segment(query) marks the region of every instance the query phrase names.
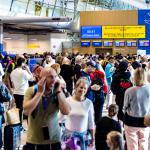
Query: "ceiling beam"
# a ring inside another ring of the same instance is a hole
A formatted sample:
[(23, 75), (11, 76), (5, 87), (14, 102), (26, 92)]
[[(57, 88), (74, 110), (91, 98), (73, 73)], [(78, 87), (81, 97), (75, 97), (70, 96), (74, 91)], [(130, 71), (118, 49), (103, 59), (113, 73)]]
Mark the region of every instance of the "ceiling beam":
[(12, 0), (11, 3), (9, 11), (13, 10), (12, 9), (13, 2), (16, 0)]

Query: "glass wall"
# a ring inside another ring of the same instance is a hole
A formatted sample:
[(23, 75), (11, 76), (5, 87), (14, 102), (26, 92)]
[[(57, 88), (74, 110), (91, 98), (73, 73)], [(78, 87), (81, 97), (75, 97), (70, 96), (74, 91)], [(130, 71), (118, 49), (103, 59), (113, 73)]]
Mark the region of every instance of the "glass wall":
[(115, 10), (119, 9), (124, 10), (139, 9), (119, 0), (4, 0), (3, 3), (0, 4), (0, 15), (4, 15), (17, 16), (17, 14), (24, 14), (32, 16), (36, 15), (39, 16), (50, 16), (48, 17), (55, 16), (65, 16), (69, 15), (74, 18), (78, 11), (83, 11), (104, 10), (102, 9), (109, 10)]

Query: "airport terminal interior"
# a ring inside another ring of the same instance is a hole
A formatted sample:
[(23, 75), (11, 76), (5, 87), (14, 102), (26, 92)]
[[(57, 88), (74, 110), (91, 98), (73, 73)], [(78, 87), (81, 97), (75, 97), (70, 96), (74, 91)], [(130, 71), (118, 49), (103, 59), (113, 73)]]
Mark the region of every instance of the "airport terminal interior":
[(150, 46), (150, 0), (0, 0), (0, 150), (150, 150)]

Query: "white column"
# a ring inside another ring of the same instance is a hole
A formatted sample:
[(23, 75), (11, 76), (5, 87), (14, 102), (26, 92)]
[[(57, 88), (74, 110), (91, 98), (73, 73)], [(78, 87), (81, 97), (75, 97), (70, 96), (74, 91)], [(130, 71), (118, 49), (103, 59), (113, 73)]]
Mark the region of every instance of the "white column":
[(0, 23), (0, 52), (3, 52), (3, 25), (4, 24)]

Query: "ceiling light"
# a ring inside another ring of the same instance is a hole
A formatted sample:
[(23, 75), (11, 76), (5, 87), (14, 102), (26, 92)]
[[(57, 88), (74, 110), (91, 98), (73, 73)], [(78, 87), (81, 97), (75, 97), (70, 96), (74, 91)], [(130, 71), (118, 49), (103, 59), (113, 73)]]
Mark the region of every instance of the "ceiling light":
[(29, 39), (32, 41), (37, 41), (37, 39)]
[(3, 38), (6, 40), (11, 40), (13, 38), (7, 37)]

